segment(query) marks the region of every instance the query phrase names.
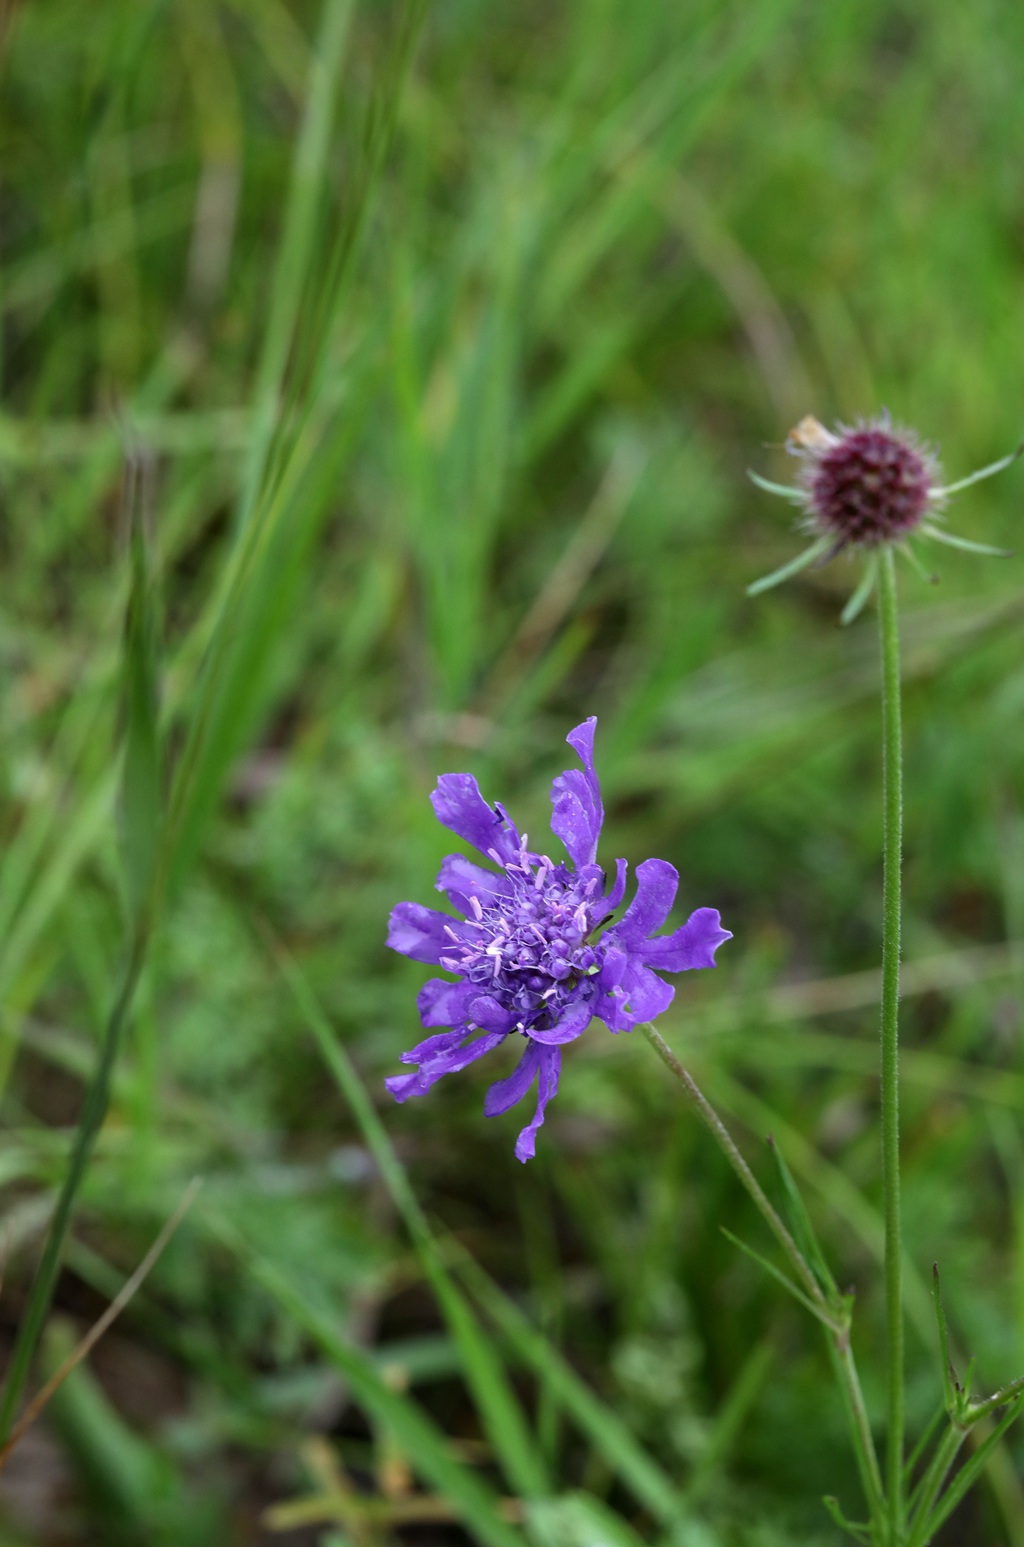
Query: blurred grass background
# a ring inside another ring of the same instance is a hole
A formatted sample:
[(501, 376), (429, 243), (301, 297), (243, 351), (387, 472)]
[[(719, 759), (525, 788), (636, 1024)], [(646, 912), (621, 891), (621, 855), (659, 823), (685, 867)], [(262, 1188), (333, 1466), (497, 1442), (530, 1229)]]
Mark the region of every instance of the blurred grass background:
[[(1022, 12), (1011, 5), (582, 0), (564, 6), (221, 0), (106, 0), (8, 3), (0, 29), (0, 541), (3, 555), (0, 954), (5, 1272), (0, 1335), (12, 1338), (117, 977), (126, 916), (115, 801), (121, 642), (130, 571), (124, 464), (131, 457), (161, 600), (161, 700), (175, 783), (174, 879), (80, 1207), (41, 1368), (100, 1313), (198, 1172), (203, 1196), (128, 1312), (16, 1454), (0, 1485), (3, 1543), (450, 1543), (485, 1538), (446, 1518), (445, 1487), (409, 1494), (410, 1413), (427, 1415), (478, 1484), (517, 1495), (461, 1377), (459, 1354), (348, 1104), (334, 1087), (278, 957), (285, 947), (362, 1075), (427, 1215), (484, 1263), (686, 1499), (672, 1527), (518, 1351), (512, 1375), (554, 1503), (525, 1511), (536, 1539), (557, 1547), (669, 1540), (691, 1547), (833, 1543), (820, 1494), (858, 1510), (838, 1402), (813, 1330), (718, 1232), (761, 1238), (735, 1182), (644, 1044), (593, 1031), (572, 1050), (533, 1164), (513, 1160), (514, 1119), (482, 1118), (483, 1068), (399, 1110), (380, 1083), (415, 1036), (419, 969), (382, 948), (387, 910), (402, 897), (426, 901), (446, 842), (426, 799), (439, 771), (468, 768), (537, 835), (568, 728), (595, 712), (608, 816), (603, 857), (668, 857), (683, 873), (680, 906), (718, 905), (735, 934), (715, 973), (684, 981), (663, 1027), (765, 1168), (762, 1139), (774, 1132), (802, 1182), (839, 1274), (858, 1288), (858, 1344), (873, 1412), (880, 1411), (875, 1016), (880, 901), (878, 739), (874, 619), (835, 626), (856, 571), (840, 562), (753, 603), (742, 588), (795, 551), (788, 510), (749, 487), (745, 467), (782, 476), (784, 432), (806, 411), (829, 421), (888, 409), (938, 444), (950, 479), (1002, 454), (1021, 437), (1020, 342), (1024, 312)], [(923, 1424), (940, 1394), (924, 1284), (938, 1257), (955, 1332), (989, 1390), (1024, 1369), (1020, 975), (1024, 967), (1024, 604), (1019, 565), (939, 552), (937, 589), (903, 574), (908, 749), (905, 1120), (913, 1420)], [(1024, 1544), (1020, 1441), (1002, 1451), (942, 1542)], [(952, 523), (964, 536), (1015, 546), (1022, 477), (1016, 470), (963, 496)], [(347, 1374), (310, 1328), (315, 1315), (376, 1375)]]

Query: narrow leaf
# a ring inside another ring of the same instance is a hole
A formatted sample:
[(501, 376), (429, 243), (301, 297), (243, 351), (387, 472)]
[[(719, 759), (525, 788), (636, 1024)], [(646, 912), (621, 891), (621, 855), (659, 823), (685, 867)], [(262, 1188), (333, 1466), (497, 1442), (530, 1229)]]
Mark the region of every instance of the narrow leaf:
[(721, 1233), (733, 1244), (756, 1263), (780, 1284), (818, 1320), (834, 1331), (832, 1323), (823, 1315), (821, 1309), (778, 1268), (760, 1253), (737, 1237), (724, 1226), (720, 1226)]
[(766, 492), (783, 497), (801, 504), (805, 497), (802, 491), (797, 487), (778, 484), (764, 478), (753, 470), (747, 469), (747, 475), (754, 484)]
[(869, 1525), (865, 1523), (853, 1522), (847, 1519), (842, 1513), (837, 1499), (832, 1496), (825, 1496), (822, 1501), (826, 1510), (835, 1524), (852, 1536), (866, 1547), (871, 1547), (872, 1540)]
[(991, 1433), (959, 1470), (946, 1492), (939, 1501), (928, 1523), (925, 1534), (920, 1539), (921, 1547), (926, 1547), (943, 1523), (947, 1520), (976, 1481), (1004, 1435), (1024, 1409), (1024, 1396), (1020, 1396)]
[(809, 1262), (826, 1294), (836, 1301), (840, 1299), (839, 1291), (816, 1236), (804, 1202), (779, 1146), (773, 1138), (768, 1138), (768, 1145), (780, 1183), (783, 1197), (783, 1210), (791, 1230), (805, 1259)]
[(1024, 441), (1013, 452), (993, 463), (950, 485), (934, 490), (931, 496), (933, 500), (941, 500), (994, 475), (1009, 467), (1024, 453)]
[(946, 1410), (951, 1416), (958, 1408), (958, 1401), (954, 1386), (957, 1379), (955, 1370), (951, 1362), (947, 1324), (941, 1298), (938, 1263), (933, 1263), (933, 1303), (935, 1312), (940, 1353), (941, 1372)]
[(871, 553), (866, 559), (861, 579), (842, 611), (840, 621), (845, 626), (853, 622), (863, 610), (875, 586), (877, 578), (877, 556)]
[(929, 523), (921, 527), (922, 534), (955, 549), (982, 556), (1008, 558), (1013, 556), (1013, 550), (1010, 550), (974, 542)]
[(825, 555), (833, 544), (831, 538), (821, 538), (791, 561), (777, 570), (749, 585), (746, 589), (747, 596), (756, 596), (782, 583), (803, 570)]

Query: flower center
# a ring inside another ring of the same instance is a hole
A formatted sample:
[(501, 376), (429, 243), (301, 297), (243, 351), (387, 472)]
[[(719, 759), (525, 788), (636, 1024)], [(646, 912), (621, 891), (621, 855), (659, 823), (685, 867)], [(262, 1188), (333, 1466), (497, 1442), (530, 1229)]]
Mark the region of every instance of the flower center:
[(926, 460), (908, 440), (876, 426), (846, 432), (837, 442), (812, 458), (807, 486), (809, 507), (821, 528), (835, 535), (841, 547), (851, 543), (873, 546), (902, 537), (918, 526), (928, 506), (932, 480)]
[[(525, 835), (519, 856), (504, 866), (512, 894), (483, 903), (476, 895), (469, 898), (471, 911), (460, 933), (449, 929), (452, 945), (440, 965), (474, 983), (516, 1017), (518, 1029), (555, 1024), (564, 1008), (572, 999), (579, 980), (600, 962), (599, 952), (587, 939), (606, 913), (595, 876), (583, 883), (562, 865), (527, 853)], [(466, 926), (472, 935), (465, 939)]]

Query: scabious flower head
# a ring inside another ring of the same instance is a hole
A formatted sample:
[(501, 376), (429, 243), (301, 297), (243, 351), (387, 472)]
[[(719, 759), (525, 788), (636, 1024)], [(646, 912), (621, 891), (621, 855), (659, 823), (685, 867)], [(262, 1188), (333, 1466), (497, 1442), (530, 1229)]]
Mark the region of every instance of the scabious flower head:
[(789, 442), (803, 463), (797, 480), (806, 497), (806, 510), (814, 531), (834, 539), (837, 548), (852, 545), (875, 547), (881, 543), (900, 540), (919, 527), (928, 510), (939, 481), (937, 460), (910, 432), (894, 430), (885, 418), (832, 434), (812, 420), (800, 441), (792, 434)]
[(794, 486), (773, 484), (751, 472), (752, 481), (769, 492), (781, 495), (800, 507), (803, 527), (813, 539), (811, 546), (781, 568), (748, 587), (748, 594), (757, 595), (813, 564), (823, 564), (845, 550), (861, 553), (865, 562), (861, 580), (843, 613), (842, 622), (852, 621), (866, 603), (875, 584), (879, 550), (891, 546), (923, 573), (910, 539), (924, 537), (970, 552), (1004, 556), (1004, 551), (968, 541), (945, 530), (940, 518), (948, 496), (1011, 465), (1023, 448), (950, 486), (941, 486), (938, 458), (911, 431), (894, 427), (886, 415), (832, 432), (808, 415), (788, 434), (786, 449), (801, 462)]
[(556, 777), (552, 790), (552, 831), (565, 847), (569, 862), (531, 851), (501, 805), (488, 806), (471, 774), (442, 774), (431, 798), (438, 821), (471, 844), (497, 868), (485, 868), (456, 853), (444, 858), (436, 885), (457, 912), (453, 915), (405, 901), (391, 915), (387, 944), (411, 958), (444, 968), (453, 979), (429, 979), (417, 997), (423, 1027), (440, 1028), (400, 1058), (417, 1070), (385, 1081), (398, 1102), (426, 1093), (443, 1075), (462, 1069), (511, 1037), (523, 1038), (520, 1062), (510, 1075), (491, 1086), (484, 1101), (486, 1116), (501, 1114), (524, 1097), (537, 1079), (539, 1088), (536, 1114), (519, 1135), (514, 1152), (524, 1162), (534, 1155), (536, 1134), (558, 1085), (562, 1045), (578, 1038), (595, 1017), (614, 1032), (628, 1031), (666, 1010), (675, 992), (658, 974), (713, 966), (715, 949), (732, 935), (721, 928), (718, 910), (701, 908), (673, 933), (656, 937), (674, 902), (679, 876), (669, 863), (653, 858), (638, 866), (636, 894), (620, 920), (611, 923), (626, 891), (626, 862), (618, 859), (612, 884), (595, 858), (604, 815), (593, 753), (596, 719), (591, 717), (566, 737), (583, 764)]

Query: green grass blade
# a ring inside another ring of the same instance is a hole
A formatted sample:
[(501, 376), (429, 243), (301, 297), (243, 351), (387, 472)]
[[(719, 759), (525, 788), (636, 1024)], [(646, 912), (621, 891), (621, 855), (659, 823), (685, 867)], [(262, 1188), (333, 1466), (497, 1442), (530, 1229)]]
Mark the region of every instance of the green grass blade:
[(353, 0), (325, 0), (319, 31), (310, 56), (310, 78), (305, 113), (295, 147), (290, 186), (268, 308), (266, 327), (255, 387), (251, 446), (243, 482), (238, 518), (242, 529), (250, 521), (257, 503), (278, 418), (283, 381), (313, 254), (337, 91), (353, 9)]
[(369, 1356), (345, 1342), (330, 1323), (306, 1301), (298, 1287), (277, 1266), (252, 1252), (233, 1226), (224, 1219), (211, 1220), (215, 1232), (246, 1262), (253, 1276), (342, 1373), (358, 1403), (374, 1421), (394, 1435), (403, 1452), (418, 1474), (459, 1509), (468, 1531), (484, 1547), (523, 1547), (523, 1537), (500, 1517), (498, 1496), (478, 1477), (452, 1455), (449, 1440), (410, 1398), (389, 1388)]
[(232, 561), (232, 581), (219, 608), (210, 647), (191, 709), (188, 738), (175, 778), (165, 860), (172, 890), (181, 883), (199, 849), (205, 829), (232, 767), (275, 689), (274, 652), (293, 617), (298, 595), (309, 568), (313, 543), (328, 512), (344, 460), (349, 453), (357, 417), (354, 411), (343, 433), (328, 434), (326, 425), (307, 423), (293, 447), (272, 499), (250, 524)]
[(357, 1072), (296, 962), (279, 951), (278, 962), (307, 1026), (373, 1154), (385, 1182), (411, 1236), (425, 1274), (439, 1302), (459, 1350), (464, 1376), (477, 1404), (484, 1427), (511, 1485), (523, 1496), (540, 1497), (552, 1491), (546, 1468), (496, 1351), (449, 1272), (380, 1119)]
[(685, 1500), (673, 1481), (639, 1444), (617, 1414), (592, 1391), (554, 1347), (468, 1253), (459, 1250), (456, 1261), (459, 1274), (467, 1282), (474, 1297), (494, 1323), (514, 1353), (545, 1382), (550, 1393), (593, 1444), (606, 1463), (638, 1499), (664, 1526), (676, 1524), (685, 1510)]
[(21, 1319), (0, 1397), (0, 1447), (4, 1443), (16, 1416), (33, 1357), (53, 1298), (74, 1202), (107, 1110), (113, 1069), (145, 959), (146, 939), (142, 935), (136, 937), (118, 994), (107, 1021), (99, 1063), (88, 1090), (78, 1122), (68, 1164), (42, 1254)]
[[(134, 846), (134, 853), (125, 853), (135, 914), (130, 928), (127, 960), (119, 990), (106, 1022), (100, 1056), (83, 1104), (50, 1228), (19, 1326), (0, 1397), (0, 1446), (7, 1439), (18, 1409), (31, 1364), (49, 1310), (57, 1280), (74, 1202), (107, 1111), (114, 1066), (147, 953), (149, 933), (136, 886), (148, 887), (156, 854), (159, 819), (159, 755), (156, 737), (155, 621), (151, 587), (139, 523), (139, 488), (133, 478), (126, 491), (135, 528), (132, 535), (133, 579), (124, 638), (125, 767), (138, 782), (132, 792), (125, 788), (126, 844)], [(66, 864), (69, 844), (58, 851)]]
[(122, 845), (127, 895), (133, 919), (137, 925), (148, 903), (157, 865), (163, 812), (162, 761), (159, 728), (158, 677), (158, 612), (144, 505), (147, 468), (142, 458), (128, 461), (125, 476), (138, 486), (133, 503), (130, 539), (131, 586), (126, 627), (123, 694), (124, 738), (121, 793)]

